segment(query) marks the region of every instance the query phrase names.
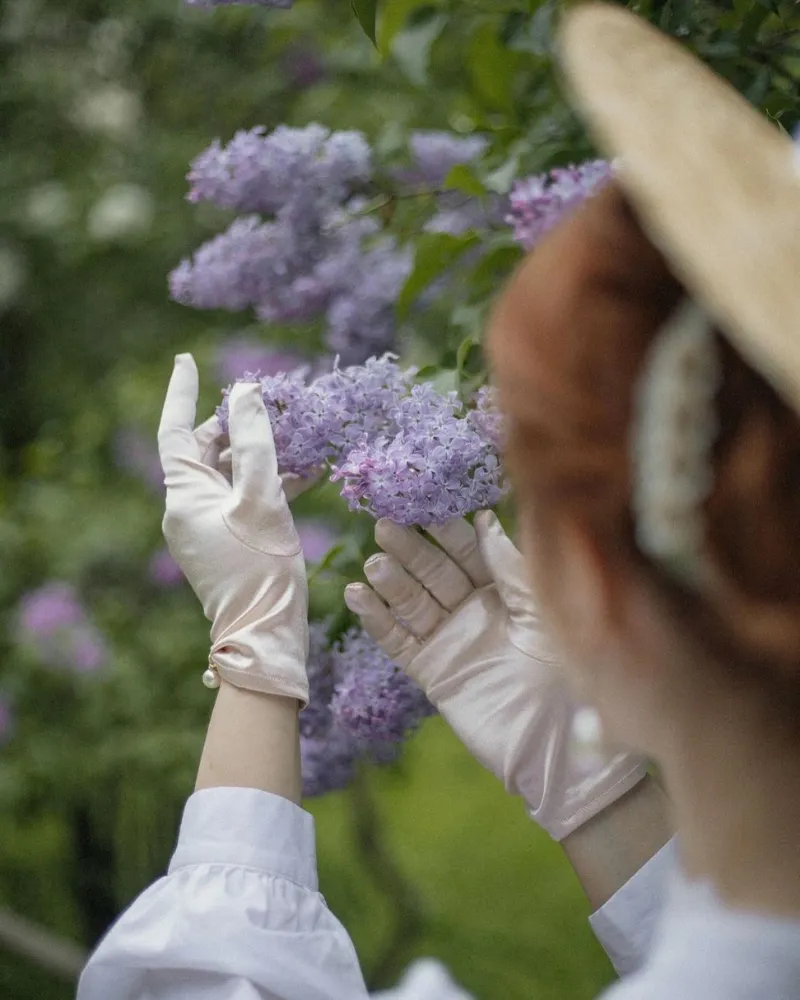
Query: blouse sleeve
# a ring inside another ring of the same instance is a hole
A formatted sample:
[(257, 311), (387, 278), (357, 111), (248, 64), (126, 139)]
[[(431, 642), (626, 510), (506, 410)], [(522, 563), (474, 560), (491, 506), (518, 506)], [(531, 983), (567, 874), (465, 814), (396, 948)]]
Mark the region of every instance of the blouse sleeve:
[(139, 896), (100, 942), (81, 976), (76, 1000), (366, 1000), (367, 993), (352, 942), (318, 891), (313, 817), (288, 800), (254, 789), (217, 788), (198, 791), (186, 803), (178, 844), (167, 874)]
[(677, 867), (676, 843), (673, 838), (655, 855), (597, 911), (589, 918), (592, 929), (620, 976), (626, 976), (640, 968), (648, 955), (656, 926), (666, 903), (669, 883)]

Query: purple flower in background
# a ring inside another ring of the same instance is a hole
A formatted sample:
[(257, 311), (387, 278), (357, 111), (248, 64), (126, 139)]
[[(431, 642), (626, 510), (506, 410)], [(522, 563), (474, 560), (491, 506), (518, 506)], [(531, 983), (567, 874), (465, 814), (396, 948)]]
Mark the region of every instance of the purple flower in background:
[(431, 714), (430, 704), (420, 688), (397, 667), (371, 638), (361, 630), (352, 629), (335, 645), (333, 653), (334, 673), (338, 678), (331, 703), (331, 711), (334, 723), (361, 744), (401, 742), (417, 727), (422, 719)]
[(100, 669), (106, 664), (108, 657), (108, 650), (102, 638), (92, 625), (88, 623), (83, 626), (73, 630), (65, 636), (65, 644), (62, 650), (66, 656), (66, 661), (77, 673), (92, 673)]
[(50, 583), (25, 595), (19, 604), (18, 613), (20, 627), (25, 635), (43, 638), (49, 638), (61, 630), (76, 627), (84, 623), (85, 619), (83, 608), (73, 587), (64, 583)]
[(420, 130), (412, 133), (410, 137), (410, 146), (412, 157), (412, 169), (402, 175), (406, 180), (435, 187), (443, 184), (451, 170), (456, 166), (469, 163), (481, 156), (488, 144), (488, 139), (482, 135), (460, 136), (448, 132)]
[(273, 376), (283, 372), (290, 372), (303, 365), (303, 361), (299, 356), (286, 352), (277, 350), (252, 338), (242, 336), (228, 339), (219, 345), (215, 361), (219, 379), (223, 382), (230, 383), (246, 374), (256, 374), (260, 376)]
[(481, 435), (501, 454), (504, 449), (506, 434), (506, 423), (503, 415), (497, 407), (496, 395), (492, 387), (484, 386), (478, 390), (474, 398), (475, 408), (470, 411), (469, 419)]
[(317, 563), (326, 555), (336, 542), (337, 538), (336, 534), (326, 522), (314, 519), (297, 519), (295, 523), (305, 560), (310, 563)]
[(162, 547), (153, 554), (148, 565), (148, 577), (158, 587), (165, 589), (170, 589), (181, 585), (185, 580), (183, 572), (166, 547)]
[(8, 699), (4, 696), (0, 695), (0, 745), (3, 745), (9, 741), (13, 733), (14, 723), (12, 710)]
[(141, 482), (159, 492), (164, 492), (164, 476), (156, 444), (155, 437), (151, 438), (134, 428), (125, 428), (117, 434), (114, 445), (115, 459), (117, 466), (138, 478)]
[(341, 206), (353, 192), (372, 178), (371, 149), (362, 132), (334, 131), (313, 123), (303, 128), (280, 126), (269, 132), (263, 127), (238, 132), (225, 147), (217, 140), (193, 162), (188, 177), (190, 184), (189, 201), (211, 201), (219, 206), (245, 213), (259, 213), (305, 221), (316, 228), (330, 209)]
[(334, 662), (325, 624), (313, 621), (309, 626), (309, 652), (307, 662), (307, 673), (309, 681), (309, 704), (300, 714), (299, 719), (301, 737), (322, 738), (330, 730), (332, 720), (330, 709), (330, 703), (335, 683)]
[(519, 180), (515, 184), (510, 195), (510, 212), (506, 220), (513, 228), (515, 238), (527, 251), (535, 247), (545, 234), (559, 223), (585, 200), (603, 187), (612, 178), (612, 165), (605, 160), (594, 160), (575, 166), (554, 169), (549, 172)]
[(30, 646), (43, 661), (55, 668), (66, 667), (80, 673), (92, 673), (104, 666), (108, 658), (108, 651), (103, 637), (89, 621), (75, 589), (69, 584), (53, 582), (25, 595), (17, 608), (18, 638), (24, 644)]
[(336, 729), (332, 729), (322, 737), (313, 737), (301, 736), (300, 744), (303, 796), (307, 798), (320, 796), (330, 792), (345, 789), (352, 781), (360, 754), (357, 746), (349, 735)]
[(321, 81), (325, 75), (325, 65), (319, 52), (309, 44), (297, 44), (290, 47), (285, 51), (281, 60), (281, 68), (290, 85), (296, 89), (305, 89)]
[(409, 251), (397, 249), (392, 241), (387, 241), (360, 255), (356, 264), (349, 272), (347, 281), (333, 300), (328, 310), (326, 343), (330, 350), (338, 354), (344, 364), (357, 364), (372, 355), (390, 349), (394, 341), (396, 330), (395, 306), (399, 295), (413, 267), (413, 256)]

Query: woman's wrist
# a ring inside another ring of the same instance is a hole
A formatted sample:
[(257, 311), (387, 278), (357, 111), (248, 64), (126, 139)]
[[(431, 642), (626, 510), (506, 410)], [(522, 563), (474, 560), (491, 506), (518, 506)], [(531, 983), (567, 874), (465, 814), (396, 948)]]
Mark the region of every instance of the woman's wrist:
[(196, 790), (218, 787), (239, 787), (259, 789), (299, 803), (301, 795), (298, 710), (300, 704), (294, 699), (246, 690), (222, 681), (217, 694), (198, 771)]
[(669, 804), (666, 795), (654, 780), (648, 775), (627, 793), (565, 838), (561, 844), (594, 910), (603, 905), (670, 840), (674, 832), (669, 813)]

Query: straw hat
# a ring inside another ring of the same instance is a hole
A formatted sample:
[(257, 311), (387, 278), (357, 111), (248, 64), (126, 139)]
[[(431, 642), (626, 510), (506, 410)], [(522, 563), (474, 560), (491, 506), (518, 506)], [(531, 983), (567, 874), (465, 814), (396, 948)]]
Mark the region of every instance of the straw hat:
[(768, 379), (790, 404), (800, 411), (800, 165), (795, 144), (750, 106), (746, 100), (683, 47), (622, 7), (590, 2), (565, 14), (560, 31), (560, 61), (576, 103), (605, 153), (620, 158), (618, 178), (653, 243), (664, 253), (673, 271), (694, 298), (711, 313), (744, 357)]

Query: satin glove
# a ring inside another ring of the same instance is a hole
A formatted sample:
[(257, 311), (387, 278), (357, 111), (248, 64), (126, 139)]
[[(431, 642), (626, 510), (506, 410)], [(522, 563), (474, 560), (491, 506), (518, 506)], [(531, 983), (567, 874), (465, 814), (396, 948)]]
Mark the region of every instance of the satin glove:
[(219, 683), (216, 674), (240, 688), (294, 698), (306, 706), (308, 699), (306, 663), (308, 649), (307, 584), (304, 560), (279, 473), (270, 423), (257, 383), (235, 385), (230, 398), (230, 443), (232, 459), (232, 483), (214, 466), (220, 452), (213, 419), (194, 431), (198, 385), (197, 367), (191, 355), (177, 356), (157, 436), (167, 491), (163, 530), (170, 551), (201, 602), (207, 619), (212, 622), (209, 668), (204, 678), (210, 687)]
[(557, 841), (565, 837), (632, 788), (648, 771), (642, 758), (626, 752), (586, 752), (574, 738), (574, 724), (578, 710), (541, 625), (526, 578), (524, 561), (493, 513), (477, 514), (474, 529), (463, 519), (427, 530), (441, 548), (437, 548), (416, 531), (383, 519), (376, 526), (376, 539), (384, 552), (368, 559), (364, 571), (371, 585), (351, 584), (345, 589), (345, 602), (380, 646), (418, 684), (478, 761), (502, 780), (508, 792), (524, 797), (531, 817)]

